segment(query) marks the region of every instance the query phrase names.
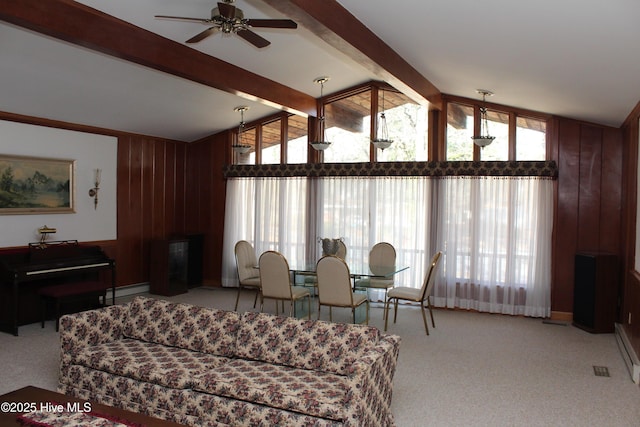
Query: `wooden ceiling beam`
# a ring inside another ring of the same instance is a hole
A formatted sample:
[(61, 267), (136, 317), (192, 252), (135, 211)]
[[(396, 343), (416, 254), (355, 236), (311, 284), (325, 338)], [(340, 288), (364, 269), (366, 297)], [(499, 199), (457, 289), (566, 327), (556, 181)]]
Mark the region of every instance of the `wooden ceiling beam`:
[(425, 100), (435, 109), (442, 109), (442, 100), (440, 91), (426, 78), (422, 75), (348, 11), (335, 0), (262, 0), (309, 30), (334, 48), (338, 49), (368, 69), (381, 79), (390, 84), (420, 104), (426, 104)]
[(0, 19), (15, 25), (122, 59), (206, 85), (238, 96), (295, 114), (316, 116), (316, 102), (313, 97), (183, 45), (71, 0), (1, 0), (0, 5)]

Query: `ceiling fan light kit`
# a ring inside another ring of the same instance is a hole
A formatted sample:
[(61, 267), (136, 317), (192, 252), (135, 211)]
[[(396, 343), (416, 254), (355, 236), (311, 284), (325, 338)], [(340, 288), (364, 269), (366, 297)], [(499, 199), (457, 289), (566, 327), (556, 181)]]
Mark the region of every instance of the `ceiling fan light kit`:
[(482, 94), (483, 104), (480, 108), (480, 135), (476, 135), (472, 136), (473, 143), (481, 148), (483, 148), (491, 144), (495, 138), (495, 136), (490, 136), (488, 129), (488, 124), (486, 102), (486, 96), (493, 96), (493, 92), (487, 90), (481, 89), (477, 89), (477, 93)]
[(320, 94), (321, 110), (318, 119), (318, 127), (317, 134), (320, 138), (320, 140), (310, 142), (310, 144), (315, 150), (319, 151), (323, 151), (327, 149), (331, 144), (331, 142), (327, 141), (325, 135), (325, 120), (324, 113), (323, 92), (323, 88), (325, 83), (331, 79), (325, 76), (314, 79), (314, 83), (320, 84)]
[(251, 30), (250, 28), (270, 28), (293, 29), (297, 29), (297, 24), (293, 21), (289, 19), (246, 19), (242, 10), (233, 5), (234, 0), (224, 0), (217, 3), (217, 7), (211, 9), (211, 18), (196, 18), (161, 15), (155, 15), (155, 18), (186, 21), (210, 25), (210, 27), (199, 33), (185, 42), (188, 43), (197, 43), (210, 36), (219, 32), (226, 34), (235, 34), (242, 38), (256, 47), (261, 48), (268, 46), (270, 42)]

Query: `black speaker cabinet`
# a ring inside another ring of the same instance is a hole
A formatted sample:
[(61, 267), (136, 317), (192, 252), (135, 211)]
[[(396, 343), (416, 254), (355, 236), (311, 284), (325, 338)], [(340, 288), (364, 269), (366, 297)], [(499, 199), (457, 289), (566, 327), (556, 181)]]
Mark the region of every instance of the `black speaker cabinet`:
[(575, 271), (573, 317), (573, 325), (592, 333), (613, 333), (616, 319), (618, 286), (618, 259), (616, 255), (601, 253), (578, 253), (575, 257)]
[(187, 239), (160, 239), (151, 241), (150, 260), (150, 293), (168, 296), (177, 295), (188, 292), (188, 286), (187, 282), (188, 274), (189, 242)]
[(203, 265), (204, 243), (204, 234), (191, 234), (187, 236), (189, 248), (188, 247), (189, 255), (188, 260), (187, 283), (189, 288), (197, 287), (202, 285), (203, 277)]

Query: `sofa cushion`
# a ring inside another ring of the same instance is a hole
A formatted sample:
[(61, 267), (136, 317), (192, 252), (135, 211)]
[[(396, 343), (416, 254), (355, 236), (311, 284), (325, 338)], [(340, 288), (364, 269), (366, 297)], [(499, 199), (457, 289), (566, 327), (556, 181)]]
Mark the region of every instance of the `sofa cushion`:
[(194, 379), (201, 374), (220, 367), (230, 360), (226, 358), (199, 352), (131, 339), (119, 340), (88, 347), (74, 357), (73, 363), (112, 374), (172, 388), (191, 388), (195, 383)]
[(334, 420), (342, 420), (346, 417), (345, 408), (349, 406), (352, 394), (349, 390), (347, 377), (325, 372), (319, 372), (256, 361), (234, 359), (214, 370), (199, 375), (197, 383), (193, 386), (194, 390), (225, 397), (262, 404), (276, 408)]
[(352, 364), (358, 359), (371, 347), (377, 344), (380, 334), (377, 328), (364, 325), (333, 323), (316, 320), (307, 320), (275, 316), (263, 313), (248, 312), (243, 314), (238, 334), (236, 354), (239, 358), (254, 360), (300, 368), (347, 375)]
[(237, 312), (227, 311), (171, 302), (163, 300), (141, 297), (136, 297), (129, 305), (129, 312), (123, 328), (123, 335), (130, 338), (227, 357), (232, 356), (235, 352), (236, 338), (240, 317)]

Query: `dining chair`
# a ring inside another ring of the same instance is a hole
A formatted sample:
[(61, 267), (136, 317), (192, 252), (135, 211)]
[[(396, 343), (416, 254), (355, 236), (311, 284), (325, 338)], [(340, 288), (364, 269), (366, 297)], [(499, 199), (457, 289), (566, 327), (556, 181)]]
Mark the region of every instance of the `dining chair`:
[[(303, 286), (310, 287), (314, 288), (314, 295), (318, 294), (317, 293), (317, 285), (318, 287), (317, 275), (305, 275), (303, 281)], [(346, 259), (347, 249), (346, 244), (341, 240), (337, 241), (338, 248), (335, 256), (344, 260)], [(329, 255), (325, 253), (323, 248), (323, 256)]]
[(296, 301), (306, 297), (307, 299), (307, 318), (310, 319), (311, 307), (309, 290), (301, 286), (294, 286), (291, 284), (289, 264), (284, 256), (278, 252), (274, 251), (266, 251), (260, 256), (259, 265), (261, 288), (261, 312), (263, 311), (264, 299), (272, 299), (276, 300), (276, 315), (278, 315), (278, 301), (290, 301), (290, 311), (289, 316), (294, 316), (294, 305)]
[(248, 241), (241, 240), (236, 243), (234, 250), (236, 262), (237, 272), (239, 283), (234, 311), (237, 311), (240, 294), (243, 289), (251, 290), (256, 292), (254, 303), (254, 309), (261, 290), (260, 275), (258, 267), (258, 263), (254, 248)]
[[(429, 335), (429, 331), (425, 313), (426, 307), (429, 309), (432, 325), (435, 329), (435, 325), (430, 298), (432, 292), (436, 276), (436, 271), (442, 254), (439, 250), (432, 258), (428, 271), (425, 277), (421, 288), (399, 287), (395, 287), (387, 292), (387, 297), (385, 305), (385, 324), (384, 331), (387, 331), (388, 315), (389, 307), (391, 300), (395, 301), (394, 323), (396, 323), (398, 308), (398, 304), (399, 300), (415, 302), (419, 302), (421, 306), (421, 310), (426, 334)], [(425, 307), (425, 300), (428, 305)]]
[[(375, 275), (384, 276), (395, 271), (396, 265), (396, 250), (390, 243), (384, 242), (379, 242), (373, 246), (369, 253), (369, 269), (371, 273)], [(384, 278), (367, 277), (355, 281), (354, 287), (358, 289), (364, 289), (368, 291), (370, 289), (379, 289), (384, 291), (384, 297), (383, 301), (386, 301), (387, 291), (394, 286), (394, 277)], [(383, 311), (383, 316), (385, 315), (385, 311)]]
[(329, 306), (329, 311), (330, 321), (332, 321), (332, 307), (352, 308), (353, 323), (356, 323), (356, 308), (363, 304), (366, 304), (366, 316), (365, 323), (368, 324), (369, 320), (369, 302), (366, 294), (354, 293), (351, 286), (351, 280), (349, 268), (344, 260), (336, 256), (329, 255), (321, 258), (318, 262), (316, 267), (316, 271), (318, 282), (318, 318), (320, 318), (321, 305)]

